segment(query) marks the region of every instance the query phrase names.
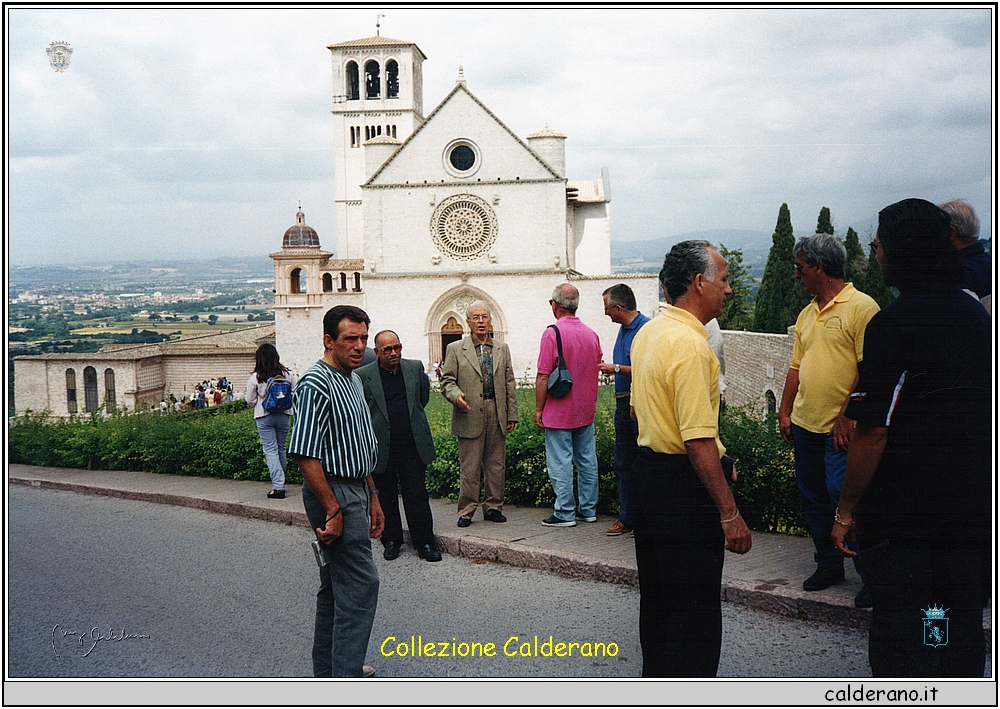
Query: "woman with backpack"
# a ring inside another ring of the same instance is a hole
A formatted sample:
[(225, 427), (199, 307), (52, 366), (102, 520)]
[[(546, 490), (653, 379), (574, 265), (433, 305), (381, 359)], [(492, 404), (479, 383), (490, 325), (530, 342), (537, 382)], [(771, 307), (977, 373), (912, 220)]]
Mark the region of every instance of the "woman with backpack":
[(266, 496), (272, 499), (285, 499), (286, 448), (292, 405), (292, 393), (296, 378), (281, 364), (277, 350), (273, 345), (266, 343), (259, 346), (255, 354), (255, 368), (247, 383), (246, 402), (254, 407), (254, 414), (273, 488)]

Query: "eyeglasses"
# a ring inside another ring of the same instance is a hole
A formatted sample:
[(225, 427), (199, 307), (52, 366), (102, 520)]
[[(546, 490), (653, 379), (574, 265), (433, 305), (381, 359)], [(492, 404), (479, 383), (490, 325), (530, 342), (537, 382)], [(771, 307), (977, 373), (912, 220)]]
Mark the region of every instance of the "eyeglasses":
[(872, 240), (869, 244), (870, 249), (874, 252), (878, 251), (881, 247), (881, 243), (878, 238)]
[(380, 350), (387, 353), (400, 353), (402, 349), (402, 344), (397, 344), (395, 345), (381, 347)]
[(605, 313), (609, 313), (615, 310), (616, 308), (621, 307), (620, 304), (612, 304), (607, 307), (603, 308)]

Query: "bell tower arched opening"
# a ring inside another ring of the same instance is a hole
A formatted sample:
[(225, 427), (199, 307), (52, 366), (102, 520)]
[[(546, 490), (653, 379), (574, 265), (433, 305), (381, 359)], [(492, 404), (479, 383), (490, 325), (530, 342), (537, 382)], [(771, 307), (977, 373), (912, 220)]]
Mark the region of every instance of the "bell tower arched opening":
[(376, 99), (380, 98), (381, 90), (380, 69), (379, 62), (372, 60), (365, 64), (365, 73), (366, 95), (366, 99)]
[(346, 72), (346, 92), (347, 100), (358, 100), (360, 97), (360, 84), (358, 63), (351, 61), (347, 63)]

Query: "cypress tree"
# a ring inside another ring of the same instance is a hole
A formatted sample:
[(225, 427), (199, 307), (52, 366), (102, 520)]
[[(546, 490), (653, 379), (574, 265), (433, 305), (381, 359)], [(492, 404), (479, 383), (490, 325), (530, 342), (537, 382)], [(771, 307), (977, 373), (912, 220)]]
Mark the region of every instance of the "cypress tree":
[(865, 274), (862, 285), (859, 289), (873, 298), (878, 304), (880, 308), (884, 308), (892, 302), (896, 296), (892, 291), (884, 282), (881, 269), (877, 261), (876, 256), (873, 250), (869, 257)]
[(831, 221), (831, 216), (829, 208), (824, 205), (821, 209), (818, 219), (816, 231), (817, 234), (834, 234), (834, 228)]
[(794, 263), (793, 248), (795, 241), (788, 205), (782, 203), (772, 239), (772, 245), (756, 300), (752, 330), (760, 332), (785, 333), (788, 326), (793, 324), (802, 308), (810, 301), (794, 277)]
[(730, 330), (747, 330), (752, 323), (753, 317), (752, 291), (748, 281), (748, 272), (743, 263), (743, 255), (741, 250), (730, 251), (721, 243), (719, 250), (720, 255), (726, 260), (732, 294), (726, 299), (723, 314), (719, 319), (720, 328)]
[(859, 237), (856, 231), (849, 227), (845, 238), (846, 256), (844, 280), (854, 284), (857, 289), (862, 290), (862, 286), (864, 282), (867, 269), (867, 260), (865, 257), (864, 252), (859, 242)]

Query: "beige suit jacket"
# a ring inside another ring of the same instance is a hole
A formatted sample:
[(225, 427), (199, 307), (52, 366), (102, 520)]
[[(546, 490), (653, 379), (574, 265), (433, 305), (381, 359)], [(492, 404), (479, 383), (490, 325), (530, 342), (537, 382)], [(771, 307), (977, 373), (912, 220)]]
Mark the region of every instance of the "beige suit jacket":
[[(441, 392), (453, 406), (452, 419), (452, 435), (463, 438), (478, 438), (483, 432), (483, 406), (492, 402), (483, 400), (483, 376), (472, 335), (448, 345), (440, 379)], [(505, 343), (493, 340), (493, 353), (495, 400), (497, 419), (505, 437), (507, 423), (518, 421), (516, 390), (509, 349)], [(467, 412), (460, 411), (454, 403), (463, 392), (471, 410)]]

